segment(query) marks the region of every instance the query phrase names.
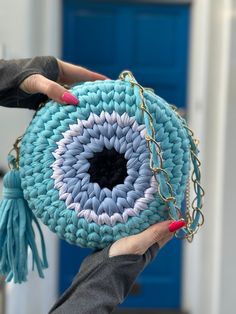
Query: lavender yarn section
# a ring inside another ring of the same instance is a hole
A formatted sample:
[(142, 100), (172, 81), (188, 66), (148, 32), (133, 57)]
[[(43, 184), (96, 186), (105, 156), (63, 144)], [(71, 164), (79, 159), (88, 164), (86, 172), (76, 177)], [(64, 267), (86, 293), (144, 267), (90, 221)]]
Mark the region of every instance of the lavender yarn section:
[[(140, 211), (146, 209), (149, 203), (154, 200), (154, 195), (157, 187), (149, 166), (149, 153), (146, 147), (146, 141), (144, 137), (144, 132), (145, 126), (136, 123), (134, 118), (130, 117), (125, 113), (120, 116), (117, 112), (109, 113), (102, 111), (100, 117), (92, 112), (87, 120), (78, 120), (77, 123), (69, 126), (69, 130), (63, 133), (63, 138), (57, 143), (58, 147), (53, 154), (56, 159), (52, 166), (53, 171), (54, 187), (59, 190), (59, 199), (65, 201), (67, 208), (77, 211), (78, 217), (82, 217), (89, 222), (95, 222), (99, 225), (105, 224), (113, 226), (118, 222), (126, 223), (129, 216), (137, 216)], [(94, 153), (103, 151), (104, 147), (108, 149), (114, 148), (120, 154), (124, 153), (127, 160), (127, 171), (128, 175), (122, 184), (117, 185), (111, 190), (107, 188), (102, 188), (96, 183), (90, 182), (90, 177), (87, 172), (90, 166), (89, 159), (94, 156)]]

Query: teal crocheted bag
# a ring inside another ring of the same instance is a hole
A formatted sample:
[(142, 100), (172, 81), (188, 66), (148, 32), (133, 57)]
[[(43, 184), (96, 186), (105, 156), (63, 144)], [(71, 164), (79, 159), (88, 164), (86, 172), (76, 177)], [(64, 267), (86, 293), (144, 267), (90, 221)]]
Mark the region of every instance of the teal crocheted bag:
[[(175, 220), (184, 217), (187, 223), (180, 236), (186, 237), (190, 240), (203, 221), (201, 212), (203, 191), (200, 185), (199, 161), (197, 157), (198, 151), (192, 132), (187, 126), (185, 120), (178, 115), (175, 109), (151, 90), (143, 88), (128, 71), (124, 71), (118, 80), (108, 80), (82, 83), (74, 86), (71, 91), (80, 101), (79, 106), (66, 105), (62, 106), (54, 101), (48, 101), (35, 115), (21, 140), (20, 154), (15, 157), (10, 155), (9, 159), (12, 169), (4, 179), (4, 199), (0, 206), (0, 272), (8, 275), (7, 280), (18, 282), (26, 280), (27, 274), (27, 249), (30, 245), (40, 276), (43, 276), (42, 269), (47, 266), (46, 254), (42, 234), (36, 216), (62, 239), (79, 246), (100, 249), (123, 237), (139, 233), (155, 223), (171, 218)], [(185, 216), (180, 209), (184, 198), (190, 171), (191, 160), (193, 165), (193, 180), (196, 197), (193, 203), (193, 215), (188, 208)], [(35, 236), (32, 226), (32, 221), (36, 224), (40, 233), (43, 247), (43, 258), (39, 257), (34, 240)], [(18, 140), (14, 148), (18, 150)]]

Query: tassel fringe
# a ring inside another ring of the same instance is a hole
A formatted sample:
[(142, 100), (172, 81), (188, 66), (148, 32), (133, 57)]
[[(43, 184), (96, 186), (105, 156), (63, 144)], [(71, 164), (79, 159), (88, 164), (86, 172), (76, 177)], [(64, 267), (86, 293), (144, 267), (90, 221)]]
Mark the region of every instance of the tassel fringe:
[[(28, 271), (28, 248), (30, 248), (32, 252), (32, 270), (35, 264), (39, 275), (43, 279), (43, 269), (48, 267), (45, 244), (42, 231), (36, 218), (32, 211), (29, 207), (27, 201), (24, 199), (19, 170), (16, 167), (15, 161), (13, 156), (11, 156), (11, 164), (15, 167), (5, 175), (3, 181), (3, 199), (0, 203), (0, 274), (6, 276), (6, 281), (9, 282), (12, 280), (16, 283), (20, 283), (27, 281)], [(42, 257), (40, 257), (37, 248), (35, 238), (35, 233), (33, 227), (33, 223), (35, 224), (40, 236), (42, 251)]]

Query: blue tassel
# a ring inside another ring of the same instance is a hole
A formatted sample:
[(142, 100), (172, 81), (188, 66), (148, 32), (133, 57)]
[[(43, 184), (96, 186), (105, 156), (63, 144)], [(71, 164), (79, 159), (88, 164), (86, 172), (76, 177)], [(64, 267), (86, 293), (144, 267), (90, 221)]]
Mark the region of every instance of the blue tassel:
[[(14, 283), (20, 283), (27, 281), (28, 269), (28, 248), (30, 247), (32, 254), (32, 269), (35, 263), (40, 277), (43, 278), (43, 269), (48, 267), (45, 244), (41, 228), (35, 216), (29, 207), (27, 201), (24, 199), (19, 170), (17, 169), (14, 156), (9, 155), (9, 160), (13, 167), (4, 177), (3, 182), (3, 200), (0, 201), (0, 274), (6, 276), (6, 281), (9, 282), (13, 279)], [(32, 225), (33, 221), (36, 225), (41, 239), (42, 253), (42, 258), (40, 258), (35, 241), (35, 234)]]

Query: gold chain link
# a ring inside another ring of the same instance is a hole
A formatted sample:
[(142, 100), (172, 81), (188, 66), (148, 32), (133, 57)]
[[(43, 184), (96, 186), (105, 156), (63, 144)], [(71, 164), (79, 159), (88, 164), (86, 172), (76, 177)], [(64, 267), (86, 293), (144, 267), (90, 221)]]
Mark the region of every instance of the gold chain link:
[[(19, 168), (19, 157), (20, 159), (19, 149), (20, 143), (23, 137), (23, 135), (18, 137), (13, 145), (13, 148), (9, 151), (8, 155), (12, 155), (13, 152), (15, 152), (15, 165), (18, 170)], [(9, 161), (8, 164), (9, 169), (13, 169), (14, 168)]]
[[(194, 170), (193, 169), (191, 176), (191, 181), (193, 182), (194, 192), (196, 194), (191, 204), (190, 197), (190, 177), (188, 181), (188, 186), (186, 192), (186, 216), (188, 235), (188, 240), (190, 243), (193, 239), (194, 234), (196, 234), (200, 226), (201, 227), (204, 223), (204, 215), (202, 211), (203, 204), (202, 200), (205, 194), (204, 190), (201, 185), (199, 181), (196, 177)], [(177, 116), (181, 121), (188, 134), (192, 139), (196, 147), (197, 148), (199, 144), (199, 140), (195, 138), (193, 130), (189, 128), (186, 124), (186, 121), (179, 115), (177, 107), (173, 105), (171, 105), (172, 108), (175, 112)], [(201, 178), (200, 168), (201, 164), (201, 163), (198, 157), (192, 148), (190, 149), (191, 159), (195, 161), (197, 165), (199, 173), (199, 177)], [(195, 230), (192, 230), (191, 227), (192, 222), (195, 220), (197, 213), (199, 217), (198, 223)], [(194, 205), (197, 203), (198, 193), (198, 189), (200, 195), (201, 201), (200, 206)], [(191, 209), (192, 207), (192, 215), (191, 212), (190, 207)]]
[[(157, 183), (157, 188), (158, 194), (161, 199), (169, 209), (169, 215), (170, 219), (176, 220), (171, 213), (170, 209), (169, 202), (172, 202), (175, 208), (178, 219), (183, 219), (180, 208), (177, 206), (177, 202), (175, 197), (173, 194), (173, 189), (170, 182), (170, 178), (166, 170), (163, 169), (163, 163), (162, 152), (160, 144), (156, 140), (156, 134), (153, 121), (153, 118), (146, 105), (144, 98), (144, 91), (151, 91), (143, 87), (138, 83), (136, 81), (133, 75), (130, 71), (124, 71), (120, 74), (119, 79), (124, 80), (128, 75), (130, 84), (139, 88), (139, 93), (141, 101), (140, 106), (141, 111), (142, 109), (142, 114), (146, 113), (148, 117), (149, 121), (149, 125), (151, 130), (151, 135), (145, 134), (145, 137), (150, 154), (150, 167), (154, 175), (154, 177)], [(204, 191), (196, 177), (194, 169), (191, 177), (194, 187), (194, 191), (196, 195), (192, 203), (192, 207), (193, 211), (191, 215), (190, 206), (190, 178), (189, 178), (187, 187), (186, 192), (186, 209), (185, 218), (186, 224), (185, 231), (187, 233), (182, 236), (181, 237), (178, 233), (174, 234), (179, 238), (186, 238), (190, 243), (193, 239), (194, 234), (198, 231), (199, 227), (203, 225), (204, 221), (204, 216), (201, 210), (202, 208), (202, 200), (199, 207), (196, 205), (198, 192), (199, 190), (200, 192), (201, 201), (204, 195)], [(175, 106), (171, 105), (171, 106), (176, 113), (178, 117), (181, 121), (188, 134), (192, 139), (196, 146), (198, 145), (199, 141), (194, 138), (194, 134), (192, 130), (187, 126), (185, 120), (179, 115)], [(160, 184), (157, 177), (161, 172), (164, 176), (166, 185), (168, 189), (169, 195), (168, 197), (164, 196), (160, 188)], [(159, 163), (159, 167), (156, 167), (154, 164), (151, 147), (153, 143), (155, 148)], [(201, 164), (198, 158), (190, 146), (191, 157), (197, 164), (198, 170), (200, 176), (200, 170), (199, 168)], [(200, 218), (196, 228), (192, 230), (191, 226), (196, 217), (197, 213)]]

